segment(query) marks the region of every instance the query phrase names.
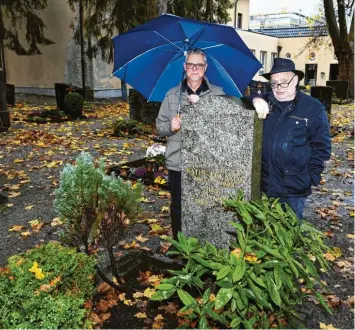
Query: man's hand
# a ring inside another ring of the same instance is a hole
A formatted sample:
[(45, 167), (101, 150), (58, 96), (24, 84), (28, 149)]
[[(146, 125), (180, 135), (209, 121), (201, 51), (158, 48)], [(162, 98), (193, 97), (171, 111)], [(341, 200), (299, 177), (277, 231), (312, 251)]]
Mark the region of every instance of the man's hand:
[(269, 113), (269, 107), (267, 102), (261, 98), (257, 97), (256, 96), (253, 100), (253, 104), (256, 110), (259, 119), (265, 119), (266, 117)]
[(189, 102), (193, 104), (198, 102), (199, 100), (199, 96), (196, 94), (192, 94), (188, 96)]
[(171, 124), (171, 130), (174, 132), (178, 132), (181, 128), (181, 119), (179, 115), (178, 115), (172, 119)]

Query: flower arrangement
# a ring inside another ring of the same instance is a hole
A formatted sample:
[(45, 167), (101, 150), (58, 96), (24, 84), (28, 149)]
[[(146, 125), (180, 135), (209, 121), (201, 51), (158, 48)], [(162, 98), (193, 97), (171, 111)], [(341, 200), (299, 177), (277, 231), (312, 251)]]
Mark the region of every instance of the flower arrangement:
[(159, 165), (164, 165), (166, 147), (162, 145), (158, 144), (154, 144), (147, 148), (146, 157), (148, 161), (154, 161)]

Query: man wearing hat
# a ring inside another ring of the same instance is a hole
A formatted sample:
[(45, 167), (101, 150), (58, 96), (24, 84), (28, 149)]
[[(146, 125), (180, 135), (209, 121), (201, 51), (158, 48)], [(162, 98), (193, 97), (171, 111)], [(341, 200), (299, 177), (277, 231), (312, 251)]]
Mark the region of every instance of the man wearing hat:
[(317, 186), (321, 179), (321, 174), (324, 169), (324, 161), (329, 160), (331, 153), (331, 143), (328, 120), (324, 106), (316, 99), (298, 90), (298, 82), (304, 78), (303, 72), (295, 69), (294, 61), (283, 58), (276, 58), (270, 72), (263, 75), (270, 83), (272, 91), (253, 98), (253, 104), (260, 118), (264, 119), (263, 132), (262, 171), (261, 189), (267, 196), (280, 198), (280, 202), (288, 204), (295, 212), (299, 219), (303, 219), (303, 213), (306, 199), (311, 193), (311, 186)]

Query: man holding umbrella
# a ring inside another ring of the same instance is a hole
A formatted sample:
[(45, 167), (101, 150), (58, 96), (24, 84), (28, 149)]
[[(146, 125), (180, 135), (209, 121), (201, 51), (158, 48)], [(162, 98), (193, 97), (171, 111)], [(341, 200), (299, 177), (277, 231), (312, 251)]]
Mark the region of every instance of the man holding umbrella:
[(166, 166), (169, 171), (169, 182), (171, 194), (171, 204), (170, 208), (171, 216), (171, 224), (174, 239), (177, 239), (177, 234), (181, 229), (181, 134), (180, 130), (181, 126), (180, 107), (192, 103), (196, 103), (200, 98), (208, 95), (213, 96), (224, 95), (222, 88), (211, 84), (205, 76), (208, 64), (207, 63), (206, 54), (200, 49), (193, 49), (188, 51), (183, 65), (186, 75), (186, 79), (179, 85), (169, 90), (166, 95), (162, 103), (156, 122), (157, 131), (159, 135), (168, 137), (165, 159)]

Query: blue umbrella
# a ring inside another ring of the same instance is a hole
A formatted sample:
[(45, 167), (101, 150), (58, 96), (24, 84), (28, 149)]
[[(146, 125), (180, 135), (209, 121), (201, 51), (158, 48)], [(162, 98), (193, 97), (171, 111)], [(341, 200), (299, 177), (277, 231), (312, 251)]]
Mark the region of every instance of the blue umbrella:
[(256, 72), (260, 69), (261, 65), (239, 36), (234, 28), (228, 26), (198, 21), (168, 14), (163, 14), (157, 18), (113, 38), (114, 54), (114, 62), (113, 75), (127, 82), (142, 94), (150, 101), (162, 101), (167, 91), (180, 83), (183, 77), (183, 64), (186, 53), (189, 49), (200, 48), (206, 53), (208, 65), (206, 75), (210, 82), (223, 88), (225, 93), (232, 96), (241, 97), (247, 86)]

